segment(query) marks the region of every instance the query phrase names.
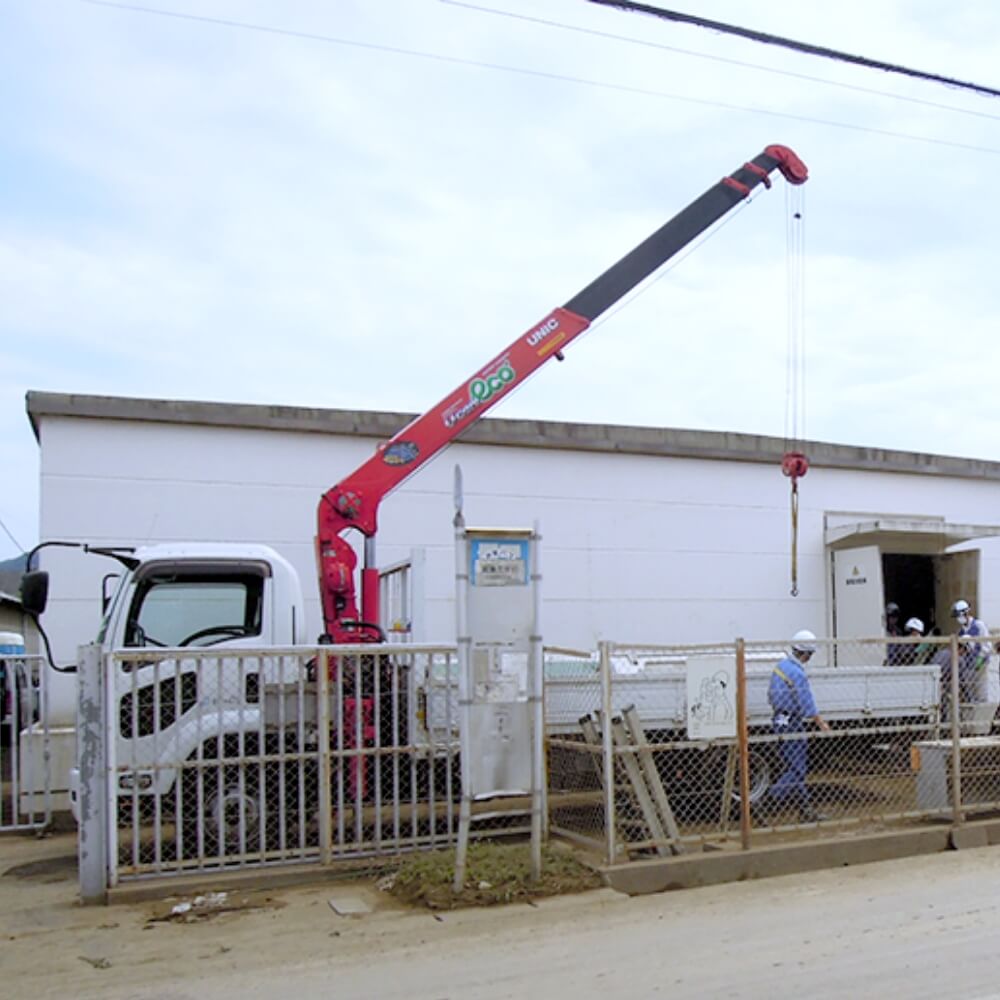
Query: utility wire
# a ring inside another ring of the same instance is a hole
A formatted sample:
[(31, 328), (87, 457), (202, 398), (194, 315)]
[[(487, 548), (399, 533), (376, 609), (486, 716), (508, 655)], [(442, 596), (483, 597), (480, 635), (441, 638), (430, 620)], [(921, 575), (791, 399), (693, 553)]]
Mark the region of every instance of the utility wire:
[(1000, 155), (1000, 148), (981, 146), (819, 118), (694, 97), (628, 85), (611, 83), (577, 76), (483, 61), (291, 29), (286, 29), (246, 22), (172, 11), (113, 0), (78, 0), (90, 5), (219, 26), (384, 52), (398, 55), (564, 82), (622, 93), (661, 98), (685, 103), (820, 125), (994, 155)]
[(662, 19), (685, 23), (745, 38), (754, 41), (778, 46), (800, 52), (887, 72), (900, 74), (994, 97), (1000, 97), (1000, 90), (974, 83), (851, 54), (821, 46), (805, 43), (759, 31), (665, 9), (632, 0), (586, 0), (591, 3), (624, 11), (648, 14)]
[(1000, 115), (928, 100), (798, 72), (772, 67), (757, 63), (717, 55), (627, 35), (570, 24), (563, 22), (480, 5), (460, 0), (438, 0), (443, 4), (476, 12), (490, 14), (558, 29), (631, 44), (661, 51), (675, 53), (704, 60), (841, 89), (890, 99), (964, 115), (997, 121)]
[(10, 540), (16, 547), (19, 552), (23, 553), (25, 550), (20, 544), (7, 527), (2, 518), (0, 518), (0, 527)]

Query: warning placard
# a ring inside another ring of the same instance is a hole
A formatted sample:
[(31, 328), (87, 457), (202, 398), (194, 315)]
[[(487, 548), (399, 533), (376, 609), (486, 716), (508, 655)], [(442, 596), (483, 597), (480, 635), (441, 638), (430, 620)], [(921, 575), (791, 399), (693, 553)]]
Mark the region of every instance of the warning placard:
[(686, 665), (687, 687), (687, 734), (689, 739), (735, 738), (737, 730), (736, 721), (736, 671), (735, 656), (720, 655), (690, 656)]

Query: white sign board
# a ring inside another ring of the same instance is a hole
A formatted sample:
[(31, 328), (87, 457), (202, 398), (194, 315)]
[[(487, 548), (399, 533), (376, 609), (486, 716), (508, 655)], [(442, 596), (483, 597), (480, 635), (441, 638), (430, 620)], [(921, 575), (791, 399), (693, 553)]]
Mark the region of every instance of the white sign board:
[(716, 654), (689, 657), (686, 662), (687, 698), (687, 734), (689, 739), (735, 738), (737, 732), (736, 719), (736, 669), (735, 656)]

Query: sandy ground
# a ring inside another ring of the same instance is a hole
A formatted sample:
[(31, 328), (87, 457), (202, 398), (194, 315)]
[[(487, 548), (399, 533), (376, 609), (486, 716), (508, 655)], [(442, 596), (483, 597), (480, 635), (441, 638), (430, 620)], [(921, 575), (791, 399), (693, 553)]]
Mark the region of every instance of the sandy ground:
[[(333, 883), (264, 892), (231, 892), (204, 916), (205, 901), (185, 913), (171, 915), (180, 900), (86, 908), (76, 903), (75, 841), (66, 833), (43, 840), (7, 835), (0, 843), (0, 997), (170, 1000), (289, 997), (384, 998), (388, 1000), (497, 1000), (510, 997), (579, 1000), (623, 994), (630, 997), (905, 997), (1000, 997), (1000, 849), (989, 848), (631, 899), (606, 889), (538, 903), (440, 914), (402, 909), (370, 883)], [(329, 905), (332, 898), (345, 910), (362, 909), (361, 915), (340, 915)]]

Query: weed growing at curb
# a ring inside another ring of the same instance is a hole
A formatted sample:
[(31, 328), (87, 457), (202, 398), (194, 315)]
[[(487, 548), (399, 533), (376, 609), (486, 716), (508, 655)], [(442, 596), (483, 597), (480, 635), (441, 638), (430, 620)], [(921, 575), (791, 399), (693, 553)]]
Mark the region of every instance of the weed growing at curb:
[(538, 898), (580, 892), (599, 887), (603, 884), (597, 872), (583, 864), (567, 849), (549, 844), (542, 846), (541, 876), (536, 882), (531, 880), (531, 847), (527, 843), (502, 844), (490, 841), (469, 844), (464, 882), (461, 892), (454, 892), (455, 850), (412, 855), (404, 860), (396, 871), (379, 882), (379, 887), (406, 903), (439, 910), (530, 901)]

